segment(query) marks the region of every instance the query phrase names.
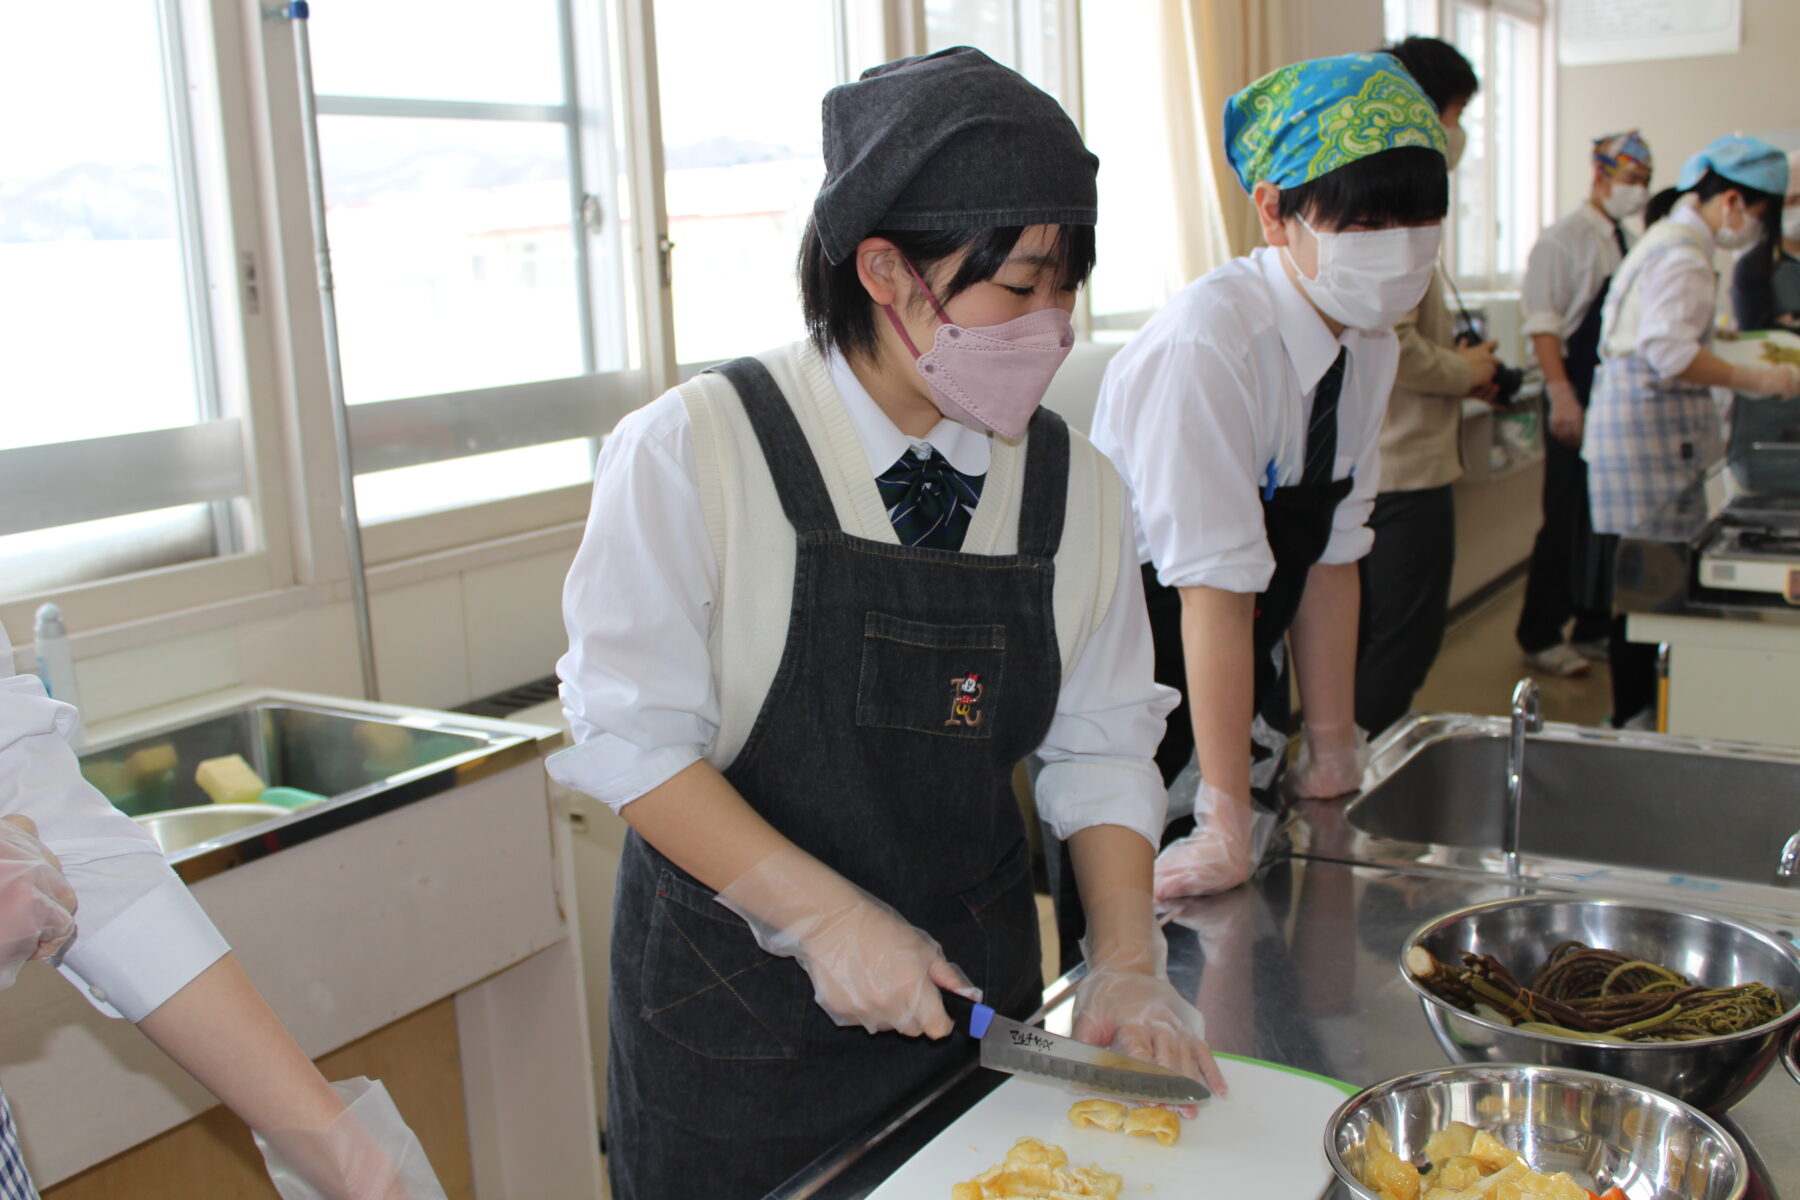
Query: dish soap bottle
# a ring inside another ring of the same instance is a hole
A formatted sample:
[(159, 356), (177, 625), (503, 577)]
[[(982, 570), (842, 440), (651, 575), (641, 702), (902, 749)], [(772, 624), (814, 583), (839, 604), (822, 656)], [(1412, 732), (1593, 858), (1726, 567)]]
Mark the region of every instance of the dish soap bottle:
[(79, 720), (80, 701), (76, 681), (72, 649), (63, 617), (59, 607), (53, 603), (46, 603), (37, 610), (34, 632), (38, 674), (51, 697), (77, 709), (78, 721), (70, 742), (78, 750), (82, 742), (82, 730)]

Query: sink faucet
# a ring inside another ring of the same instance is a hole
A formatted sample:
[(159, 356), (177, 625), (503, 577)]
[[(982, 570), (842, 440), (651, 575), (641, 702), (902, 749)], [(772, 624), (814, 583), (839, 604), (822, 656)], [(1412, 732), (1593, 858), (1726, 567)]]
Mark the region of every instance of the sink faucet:
[(1519, 681), (1512, 694), (1510, 736), (1508, 746), (1505, 813), (1502, 837), (1507, 873), (1510, 878), (1521, 879), (1519, 855), (1522, 779), (1526, 733), (1540, 733), (1543, 727), (1539, 686), (1534, 680), (1527, 678)]
[(1783, 848), (1776, 874), (1781, 879), (1791, 884), (1800, 878), (1800, 830), (1788, 839)]

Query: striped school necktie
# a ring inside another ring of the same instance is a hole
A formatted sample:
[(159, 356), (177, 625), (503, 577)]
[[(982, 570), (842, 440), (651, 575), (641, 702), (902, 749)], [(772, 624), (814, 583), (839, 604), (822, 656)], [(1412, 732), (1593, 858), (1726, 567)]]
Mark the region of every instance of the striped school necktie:
[(1315, 393), (1307, 436), (1304, 466), (1300, 483), (1305, 487), (1331, 483), (1336, 456), (1339, 400), (1347, 362), (1347, 348), (1341, 347), (1338, 355), (1321, 379)]
[(969, 476), (955, 470), (938, 450), (931, 448), (928, 458), (920, 458), (916, 450), (907, 450), (894, 465), (875, 479), (883, 502), (898, 539), (903, 545), (954, 550), (960, 549), (986, 476)]

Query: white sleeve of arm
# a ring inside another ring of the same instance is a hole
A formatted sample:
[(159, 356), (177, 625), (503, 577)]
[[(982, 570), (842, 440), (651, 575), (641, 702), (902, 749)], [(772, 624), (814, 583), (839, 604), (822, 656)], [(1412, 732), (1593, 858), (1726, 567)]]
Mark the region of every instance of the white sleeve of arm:
[(1521, 288), (1522, 337), (1527, 341), (1536, 334), (1551, 334), (1562, 340), (1567, 310), (1571, 306), (1568, 252), (1547, 235), (1540, 237), (1531, 250)]
[[(230, 950), (227, 943), (167, 863), (155, 840), (83, 779), (67, 739), (75, 725), (75, 710), (47, 698), (35, 677), (17, 676), (0, 680), (0, 812), (26, 815), (37, 824), (39, 837), (61, 860), (63, 872), (77, 897), (77, 936), (61, 970), (104, 1013), (138, 1022)], [(10, 662), (10, 650), (0, 633), (0, 662)]]
[(1260, 593), (1274, 573), (1274, 559), (1266, 538), (1259, 490), (1266, 462), (1260, 461), (1252, 409), (1262, 403), (1241, 361), (1205, 342), (1175, 342), (1156, 347), (1115, 376), (1110, 370), (1104, 387), (1117, 390), (1116, 419), (1120, 450), (1118, 465), (1133, 499), (1160, 581), (1169, 587), (1207, 586), (1238, 593)]
[(1684, 372), (1701, 350), (1701, 340), (1714, 319), (1716, 280), (1710, 267), (1696, 255), (1684, 253), (1664, 253), (1658, 261), (1646, 266), (1640, 278), (1641, 314), (1638, 332), (1639, 351), (1664, 381)]
[(1153, 682), (1153, 648), (1134, 545), (1130, 505), (1123, 505), (1120, 560), (1111, 603), (1100, 626), (1093, 631), (1058, 698), (1056, 711), (1039, 754), (1045, 765), (1035, 781), (1034, 794), (1038, 815), (1062, 840), (1092, 825), (1119, 825), (1143, 834), (1155, 849), (1160, 843), (1168, 797), (1153, 757), (1164, 733), (1166, 717), (1180, 699), (1175, 691)]
[(717, 566), (698, 497), (690, 428), (679, 394), (672, 391), (624, 420), (604, 444), (598, 463), (589, 521), (564, 588), (563, 606), (570, 647), (559, 663), (560, 692), (575, 744), (549, 759), (548, 772), (559, 782), (619, 809), (702, 758), (716, 736), (720, 715), (708, 639), (710, 615), (717, 591)]

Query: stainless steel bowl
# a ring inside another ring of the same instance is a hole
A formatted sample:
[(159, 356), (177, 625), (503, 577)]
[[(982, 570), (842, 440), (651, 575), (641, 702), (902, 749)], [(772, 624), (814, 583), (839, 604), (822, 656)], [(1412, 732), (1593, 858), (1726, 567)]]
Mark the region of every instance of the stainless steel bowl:
[(1376, 1193), (1361, 1186), (1356, 1173), (1372, 1121), (1382, 1123), (1397, 1154), (1424, 1168), (1426, 1139), (1455, 1120), (1485, 1130), (1525, 1157), (1534, 1169), (1547, 1173), (1565, 1171), (1596, 1192), (1619, 1186), (1631, 1200), (1738, 1200), (1746, 1194), (1750, 1171), (1740, 1147), (1720, 1125), (1693, 1108), (1654, 1090), (1606, 1075), (1542, 1066), (1500, 1064), (1451, 1067), (1404, 1076), (1364, 1090), (1336, 1109), (1325, 1130), (1324, 1149), (1336, 1177), (1325, 1195), (1333, 1200), (1377, 1200)]
[(1788, 1002), (1783, 1017), (1737, 1034), (1678, 1042), (1598, 1043), (1521, 1030), (1469, 1014), (1431, 995), (1406, 970), (1402, 951), (1401, 972), (1420, 999), (1436, 1040), (1453, 1061), (1531, 1063), (1599, 1072), (1640, 1083), (1710, 1112), (1722, 1112), (1749, 1094), (1776, 1061), (1785, 1032), (1800, 1021), (1800, 952), (1783, 940), (1741, 921), (1667, 907), (1615, 901), (1531, 897), (1490, 902), (1455, 911), (1418, 929), (1404, 947), (1423, 946), (1441, 960), (1460, 964), (1462, 951), (1492, 955), (1519, 975), (1536, 968), (1557, 944), (1572, 939), (1660, 963), (1707, 986), (1724, 987), (1758, 980), (1775, 988)]
[(1796, 1084), (1800, 1084), (1800, 1023), (1797, 1023), (1788, 1035), (1782, 1055), (1783, 1065)]

